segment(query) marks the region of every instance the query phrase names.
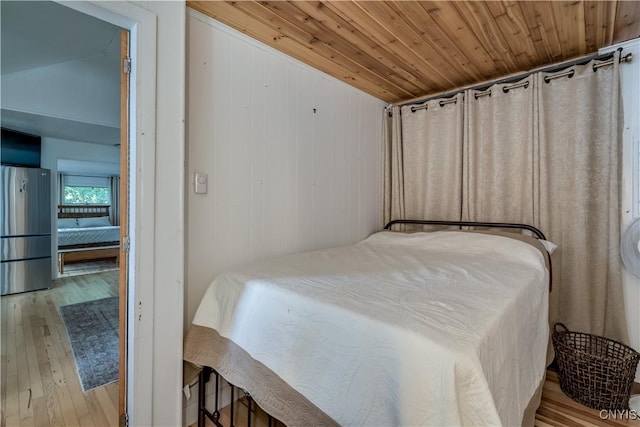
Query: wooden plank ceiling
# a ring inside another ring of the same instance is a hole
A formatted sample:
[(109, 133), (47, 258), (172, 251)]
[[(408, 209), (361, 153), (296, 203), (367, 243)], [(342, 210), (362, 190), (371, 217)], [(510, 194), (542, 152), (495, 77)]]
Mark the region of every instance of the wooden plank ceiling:
[(442, 92), (590, 54), (605, 46), (640, 37), (640, 1), (235, 1), (187, 1), (187, 5), (254, 38), (387, 102), (399, 102)]

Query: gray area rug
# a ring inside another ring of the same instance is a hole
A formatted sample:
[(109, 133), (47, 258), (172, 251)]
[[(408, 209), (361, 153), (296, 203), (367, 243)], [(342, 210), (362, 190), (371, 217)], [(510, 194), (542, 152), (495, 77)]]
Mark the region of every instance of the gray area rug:
[(119, 319), (118, 296), (74, 304), (60, 306), (59, 310), (68, 334), (80, 380), (84, 391), (86, 391), (117, 381), (118, 377), (119, 350), (118, 331)]

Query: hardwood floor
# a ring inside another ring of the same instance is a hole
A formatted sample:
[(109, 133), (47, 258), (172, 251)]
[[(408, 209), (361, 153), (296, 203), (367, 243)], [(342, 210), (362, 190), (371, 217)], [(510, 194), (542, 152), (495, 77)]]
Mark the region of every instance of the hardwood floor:
[(118, 270), (118, 264), (113, 260), (99, 260), (101, 261), (96, 261), (76, 263), (72, 263), (65, 265), (64, 269), (64, 273), (59, 275), (61, 278), (73, 276), (93, 273), (105, 271)]
[(549, 370), (547, 373), (547, 378), (544, 386), (541, 404), (536, 414), (535, 427), (541, 427), (552, 426), (556, 427), (573, 426), (640, 426), (640, 420), (625, 419), (621, 416), (618, 420), (612, 419), (603, 420), (600, 416), (600, 411), (586, 407), (574, 401), (568, 397), (561, 391), (557, 374), (553, 371)]
[(75, 275), (56, 280), (52, 289), (2, 297), (0, 302), (1, 344), (1, 392), (2, 426), (12, 427), (17, 426), (114, 426), (118, 424), (118, 384), (114, 383), (83, 393), (77, 374), (73, 355), (65, 328), (58, 313), (58, 306), (118, 295), (118, 270), (112, 270), (88, 275)]

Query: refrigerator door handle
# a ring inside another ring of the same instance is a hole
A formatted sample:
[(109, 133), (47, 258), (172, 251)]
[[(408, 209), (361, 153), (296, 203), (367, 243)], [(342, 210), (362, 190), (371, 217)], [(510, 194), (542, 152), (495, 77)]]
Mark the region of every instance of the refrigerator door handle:
[(27, 181), (23, 179), (21, 185), (21, 187), (19, 191), (22, 192), (26, 192), (27, 182)]

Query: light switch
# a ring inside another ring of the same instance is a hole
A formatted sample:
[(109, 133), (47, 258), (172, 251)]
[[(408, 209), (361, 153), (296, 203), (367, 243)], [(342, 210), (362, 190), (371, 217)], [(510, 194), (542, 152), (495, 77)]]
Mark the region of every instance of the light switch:
[(197, 171), (194, 175), (194, 189), (195, 193), (200, 194), (206, 194), (208, 190), (208, 175), (204, 173), (197, 173)]

